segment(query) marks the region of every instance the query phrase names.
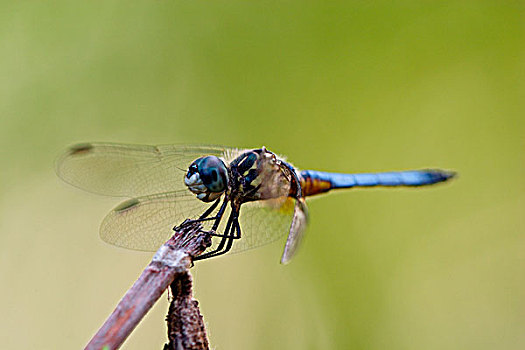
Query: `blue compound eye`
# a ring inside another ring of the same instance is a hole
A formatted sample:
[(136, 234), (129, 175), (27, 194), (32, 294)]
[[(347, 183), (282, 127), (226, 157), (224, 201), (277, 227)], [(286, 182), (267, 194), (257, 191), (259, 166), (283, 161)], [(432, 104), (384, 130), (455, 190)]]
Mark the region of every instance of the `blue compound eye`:
[(198, 164), (198, 171), (203, 184), (204, 184), (209, 191), (214, 192), (222, 192), (226, 190), (228, 180), (228, 176), (227, 169), (225, 165), (218, 157), (214, 156), (209, 156), (202, 158)]

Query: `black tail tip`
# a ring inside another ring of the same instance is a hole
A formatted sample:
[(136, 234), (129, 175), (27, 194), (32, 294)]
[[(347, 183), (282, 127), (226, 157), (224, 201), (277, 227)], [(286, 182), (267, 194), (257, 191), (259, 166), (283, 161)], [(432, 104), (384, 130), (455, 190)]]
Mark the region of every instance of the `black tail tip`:
[(438, 182), (441, 182), (450, 180), (450, 179), (458, 177), (458, 173), (454, 171), (443, 170), (437, 169), (429, 169), (428, 172), (432, 173), (432, 174)]
[(457, 172), (453, 171), (444, 171), (445, 175), (444, 176), (446, 180), (447, 180), (458, 177), (459, 176)]

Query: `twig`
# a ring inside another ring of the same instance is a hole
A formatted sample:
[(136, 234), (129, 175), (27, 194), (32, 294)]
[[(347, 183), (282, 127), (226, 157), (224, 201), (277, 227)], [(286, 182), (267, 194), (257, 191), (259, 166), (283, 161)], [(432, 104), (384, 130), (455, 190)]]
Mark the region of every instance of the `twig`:
[[(191, 277), (188, 272), (192, 264), (192, 257), (199, 255), (211, 244), (211, 237), (207, 234), (200, 231), (202, 225), (195, 223), (176, 228), (174, 235), (159, 249), (148, 266), (144, 270), (139, 278), (121, 300), (113, 312), (87, 345), (85, 349), (106, 349), (110, 350), (118, 349), (144, 316), (163, 293), (166, 288), (171, 284), (174, 295), (173, 301), (180, 300), (179, 306), (180, 310), (176, 314), (185, 322), (190, 322), (182, 327), (172, 328), (176, 330), (184, 330), (179, 338), (193, 339), (188, 332), (192, 329), (198, 329), (198, 339), (204, 339), (205, 347), (188, 347), (188, 349), (207, 349), (207, 340), (205, 331), (196, 301), (191, 300)], [(193, 315), (196, 311), (199, 316), (200, 325), (195, 328), (191, 323), (194, 318), (185, 315)], [(179, 285), (179, 289), (172, 287)]]

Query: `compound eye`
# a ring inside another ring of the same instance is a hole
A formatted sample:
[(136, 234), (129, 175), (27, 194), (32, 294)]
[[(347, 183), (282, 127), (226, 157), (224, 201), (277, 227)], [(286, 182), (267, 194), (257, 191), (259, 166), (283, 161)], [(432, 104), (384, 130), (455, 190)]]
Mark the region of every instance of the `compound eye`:
[(203, 183), (209, 191), (214, 192), (222, 192), (226, 190), (228, 178), (226, 165), (216, 156), (208, 156), (203, 158), (198, 165), (198, 170), (201, 179)]

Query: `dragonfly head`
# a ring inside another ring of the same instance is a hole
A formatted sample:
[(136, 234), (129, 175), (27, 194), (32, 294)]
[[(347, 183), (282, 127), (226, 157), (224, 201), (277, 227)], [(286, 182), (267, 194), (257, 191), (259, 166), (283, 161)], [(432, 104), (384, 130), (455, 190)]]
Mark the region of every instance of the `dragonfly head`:
[(187, 172), (184, 180), (190, 191), (197, 195), (197, 198), (205, 202), (210, 202), (216, 199), (227, 189), (228, 183), (228, 171), (226, 166), (222, 160), (215, 156), (205, 156), (197, 159), (191, 164)]

